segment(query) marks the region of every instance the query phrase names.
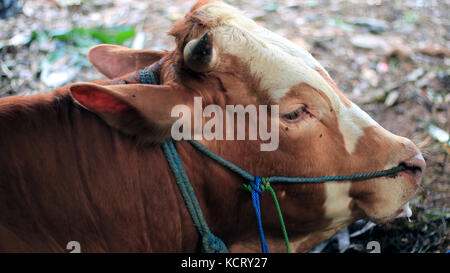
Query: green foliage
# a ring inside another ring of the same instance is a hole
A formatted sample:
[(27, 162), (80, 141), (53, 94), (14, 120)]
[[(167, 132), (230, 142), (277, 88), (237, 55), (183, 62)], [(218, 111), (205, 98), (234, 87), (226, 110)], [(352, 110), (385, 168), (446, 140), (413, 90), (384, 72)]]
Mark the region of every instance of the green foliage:
[(50, 44), (56, 41), (55, 47), (50, 52), (41, 64), (41, 79), (47, 86), (54, 87), (65, 84), (78, 74), (82, 67), (89, 65), (86, 56), (90, 48), (95, 45), (103, 43), (108, 44), (114, 44), (121, 45), (131, 38), (135, 36), (135, 30), (127, 26), (119, 26), (109, 27), (100, 26), (89, 28), (75, 28), (68, 30), (57, 30), (37, 32), (35, 30), (32, 34), (32, 40), (42, 44)]
[(75, 28), (71, 30), (63, 32), (53, 32), (52, 38), (61, 40), (67, 43), (72, 44), (79, 47), (91, 47), (91, 46), (99, 43), (114, 44), (122, 44), (126, 41), (134, 36), (135, 32), (133, 28), (125, 26), (107, 27), (99, 26), (101, 27), (85, 28)]

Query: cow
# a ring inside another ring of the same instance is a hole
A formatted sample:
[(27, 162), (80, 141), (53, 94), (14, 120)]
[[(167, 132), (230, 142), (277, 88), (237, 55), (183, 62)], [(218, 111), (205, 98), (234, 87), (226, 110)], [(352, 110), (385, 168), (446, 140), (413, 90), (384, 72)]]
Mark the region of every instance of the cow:
[[(291, 177), (312, 177), (372, 172), (403, 165), (406, 169), (393, 176), (362, 180), (304, 184), (273, 184), (283, 213), (292, 251), (304, 252), (354, 221), (363, 218), (379, 223), (386, 223), (397, 217), (408, 202), (417, 193), (425, 163), (420, 151), (410, 140), (393, 134), (383, 128), (341, 92), (324, 68), (304, 49), (258, 25), (235, 8), (219, 1), (201, 0), (168, 32), (175, 38), (176, 46), (172, 51), (132, 50), (121, 46), (99, 45), (90, 50), (89, 60), (108, 79), (65, 86), (48, 93), (24, 97), (14, 96), (0, 99), (0, 252), (66, 252), (67, 242), (78, 241), (82, 252), (199, 252), (199, 237), (159, 143), (171, 137), (171, 128), (177, 118), (170, 114), (175, 105), (193, 107), (194, 97), (201, 97), (204, 105), (279, 105), (278, 121), (279, 145), (274, 151), (260, 151), (261, 140), (198, 140), (207, 148), (250, 173), (265, 177), (279, 175)], [(185, 141), (177, 141), (175, 145), (211, 231), (223, 240), (231, 252), (260, 252), (258, 232), (250, 195), (242, 186), (245, 181), (239, 176), (209, 158)], [(262, 221), (270, 252), (285, 252), (284, 244), (275, 208), (267, 193), (261, 196)], [(151, 70), (159, 85), (142, 84), (137, 72), (144, 68)]]

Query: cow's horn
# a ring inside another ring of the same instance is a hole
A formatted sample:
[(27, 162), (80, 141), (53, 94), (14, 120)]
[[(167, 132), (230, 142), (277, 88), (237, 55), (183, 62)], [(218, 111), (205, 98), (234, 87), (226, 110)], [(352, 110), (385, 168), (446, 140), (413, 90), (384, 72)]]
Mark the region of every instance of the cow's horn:
[(212, 70), (217, 63), (217, 54), (214, 48), (213, 43), (213, 36), (211, 32), (207, 32), (199, 38), (193, 40), (186, 44), (183, 54), (184, 54), (184, 61), (187, 66), (192, 70), (198, 72), (207, 72)]

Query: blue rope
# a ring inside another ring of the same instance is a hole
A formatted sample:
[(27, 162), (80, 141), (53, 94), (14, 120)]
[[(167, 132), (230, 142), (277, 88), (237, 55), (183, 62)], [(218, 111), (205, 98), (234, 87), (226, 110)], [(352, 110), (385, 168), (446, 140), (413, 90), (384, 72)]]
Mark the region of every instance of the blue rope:
[[(162, 145), (163, 150), (180, 190), (189, 212), (193, 220), (194, 224), (202, 239), (202, 251), (210, 253), (227, 253), (228, 250), (222, 240), (216, 236), (212, 234), (203, 215), (199, 204), (172, 140), (170, 139), (165, 141)], [(262, 178), (258, 176), (254, 176), (250, 174), (234, 164), (220, 157), (198, 142), (193, 140), (188, 140), (192, 145), (199, 150), (215, 161), (241, 176), (245, 179), (251, 181), (249, 184), (251, 188), (252, 201), (256, 216), (259, 230), (262, 253), (269, 253), (263, 230), (259, 197), (263, 192), (261, 185)], [(405, 169), (405, 166), (398, 166), (393, 168), (385, 170), (360, 174), (334, 176), (312, 177), (284, 177), (276, 176), (265, 178), (266, 183), (321, 183), (329, 181), (360, 180), (393, 175)], [(139, 71), (141, 84), (158, 84), (154, 74), (150, 69), (146, 68)], [(275, 194), (272, 189), (273, 196)]]
[(255, 180), (250, 183), (250, 185), (252, 188), (251, 195), (252, 193), (252, 201), (255, 211), (256, 214), (259, 231), (260, 236), (261, 248), (263, 253), (269, 253), (269, 251), (266, 243), (262, 224), (261, 213), (259, 195), (260, 195), (264, 192), (260, 189), (261, 177), (257, 176), (255, 176)]
[(149, 68), (146, 68), (139, 71), (140, 80), (140, 83), (145, 84), (150, 84), (157, 85), (158, 83), (154, 74)]
[[(193, 140), (188, 140), (192, 145), (212, 159), (248, 180), (251, 181), (250, 184), (252, 196), (252, 200), (257, 219), (260, 236), (261, 247), (263, 253), (269, 253), (265, 239), (262, 225), (259, 196), (263, 192), (260, 187), (261, 177), (252, 175), (234, 164), (226, 160), (214, 153), (198, 142)], [(404, 170), (405, 166), (398, 166), (393, 168), (385, 170), (365, 173), (361, 174), (315, 177), (284, 177), (276, 176), (265, 178), (267, 183), (321, 183), (330, 181), (359, 180), (384, 176), (393, 175), (400, 171)], [(287, 241), (287, 232), (285, 235)]]

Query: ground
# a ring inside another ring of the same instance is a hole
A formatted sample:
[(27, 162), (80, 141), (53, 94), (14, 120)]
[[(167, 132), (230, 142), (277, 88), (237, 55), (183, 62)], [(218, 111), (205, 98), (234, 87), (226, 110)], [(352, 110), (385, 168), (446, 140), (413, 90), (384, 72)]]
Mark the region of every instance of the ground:
[[(355, 0), (263, 1), (233, 1), (227, 2), (243, 10), (258, 23), (308, 49), (329, 72), (338, 85), (349, 98), (358, 104), (385, 128), (399, 135), (408, 137), (420, 147), (428, 165), (423, 180), (421, 193), (412, 201), (413, 213), (410, 223), (405, 219), (399, 219), (386, 226), (376, 225), (361, 233), (361, 228), (368, 223), (360, 220), (318, 248), (321, 252), (350, 251), (366, 252), (366, 245), (370, 240), (380, 242), (382, 252), (444, 252), (450, 249), (449, 240), (450, 168), (448, 162), (449, 148), (448, 144), (450, 95), (450, 2), (435, 0), (402, 1), (398, 0)], [(107, 27), (125, 25), (134, 30), (134, 38), (125, 41), (124, 45), (138, 48), (171, 49), (174, 45), (173, 39), (165, 34), (173, 22), (183, 16), (195, 1), (171, 1), (50, 0), (18, 2), (23, 8), (23, 13), (0, 21), (0, 97), (17, 94), (30, 94), (52, 90), (58, 85), (101, 78), (102, 76), (86, 62), (86, 40), (64, 40), (59, 34), (65, 35), (73, 28), (86, 29), (102, 25)]]

